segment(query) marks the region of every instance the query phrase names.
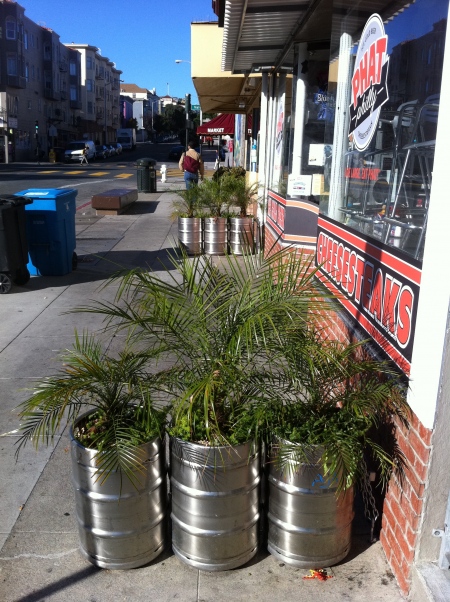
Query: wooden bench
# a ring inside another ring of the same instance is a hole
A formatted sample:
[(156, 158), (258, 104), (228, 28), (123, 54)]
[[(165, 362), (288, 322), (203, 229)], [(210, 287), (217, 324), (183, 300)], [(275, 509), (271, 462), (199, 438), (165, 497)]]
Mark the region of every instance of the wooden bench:
[(92, 196), (91, 204), (92, 208), (96, 210), (96, 215), (117, 215), (123, 212), (138, 199), (138, 194), (137, 189), (118, 188), (105, 191), (105, 192)]

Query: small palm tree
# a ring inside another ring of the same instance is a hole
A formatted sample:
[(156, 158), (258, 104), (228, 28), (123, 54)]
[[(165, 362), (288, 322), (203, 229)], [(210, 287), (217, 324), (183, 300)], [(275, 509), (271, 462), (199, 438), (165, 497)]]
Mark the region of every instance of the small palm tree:
[(82, 338), (76, 337), (73, 349), (65, 354), (63, 367), (60, 374), (45, 379), (35, 387), (33, 395), (20, 405), (20, 417), (23, 421), (21, 428), (23, 433), (18, 442), (18, 451), (30, 440), (37, 446), (40, 442), (51, 443), (62, 422), (73, 423), (84, 409), (90, 413), (78, 423), (73, 435), (83, 446), (97, 450), (97, 466), (103, 480), (113, 471), (120, 471), (132, 480), (136, 478), (134, 470), (144, 470), (144, 460), (139, 452), (139, 446), (163, 434), (166, 412), (154, 403), (153, 396), (158, 387), (155, 378), (146, 371), (148, 356), (125, 350), (116, 358), (106, 356), (100, 344), (92, 337), (84, 334)]
[(224, 195), (227, 199), (228, 205), (239, 208), (239, 217), (243, 218), (248, 216), (248, 209), (253, 203), (258, 202), (258, 184), (256, 183), (249, 185), (246, 183), (245, 178), (232, 176), (226, 174), (221, 178), (221, 183)]
[(226, 188), (223, 184), (221, 179), (206, 179), (198, 185), (199, 201), (202, 207), (214, 218), (220, 218), (227, 211), (229, 204), (229, 199)]
[(309, 332), (295, 332), (290, 339), (281, 369), (280, 384), (285, 387), (282, 404), (273, 405), (268, 413), (271, 423), (276, 425), (269, 434), (277, 436), (275, 453), (279, 467), (284, 471), (296, 470), (303, 463), (311, 463), (311, 457), (317, 458), (318, 451), (326, 475), (338, 479), (338, 490), (344, 490), (354, 485), (366, 470), (364, 461), (368, 456), (377, 466), (381, 484), (386, 485), (393, 469), (403, 470), (404, 458), (394, 440), (388, 449), (378, 444), (372, 436), (376, 430), (396, 417), (407, 427), (409, 409), (403, 394), (399, 373), (389, 362), (372, 359), (365, 354), (363, 346), (367, 341), (349, 344), (323, 338), (323, 333)]
[(263, 401), (279, 396), (274, 383), (277, 377), (271, 367), (280, 364), (288, 334), (293, 329), (306, 330), (311, 312), (320, 307), (324, 295), (314, 284), (315, 269), (311, 257), (298, 256), (288, 248), (265, 257), (261, 254), (240, 257), (226, 256), (219, 267), (204, 257), (191, 259), (182, 253), (181, 259), (173, 258), (174, 270), (169, 270), (162, 276), (145, 270), (135, 269), (123, 278), (116, 303), (102, 303), (82, 310), (102, 313), (109, 319), (112, 328), (120, 327), (130, 333), (131, 341), (161, 357), (168, 356), (173, 366), (164, 376), (172, 397), (172, 433), (181, 439), (219, 444), (245, 442), (255, 434), (260, 416), (263, 421)]
[(171, 216), (173, 220), (180, 217), (192, 218), (197, 216), (201, 209), (198, 188), (192, 185), (189, 189), (176, 191), (178, 195), (172, 203), (172, 212)]

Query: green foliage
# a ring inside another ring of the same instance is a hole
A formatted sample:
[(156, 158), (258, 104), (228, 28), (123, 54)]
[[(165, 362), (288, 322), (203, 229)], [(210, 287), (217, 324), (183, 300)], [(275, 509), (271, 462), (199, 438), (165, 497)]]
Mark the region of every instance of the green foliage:
[(163, 434), (166, 412), (162, 407), (158, 409), (152, 397), (159, 388), (157, 378), (147, 372), (148, 353), (144, 355), (128, 350), (122, 351), (117, 358), (109, 357), (104, 354), (101, 345), (91, 336), (85, 335), (80, 339), (77, 334), (73, 349), (65, 354), (63, 367), (58, 375), (46, 378), (35, 386), (33, 395), (20, 405), (21, 429), (23, 433), (18, 442), (18, 452), (30, 440), (37, 446), (41, 442), (50, 444), (63, 422), (73, 423), (82, 411), (93, 411), (90, 416), (83, 420), (73, 434), (85, 446), (97, 450), (97, 469), (105, 471), (105, 479), (112, 470), (119, 470), (133, 479), (132, 468), (144, 469), (137, 446)]
[(198, 186), (192, 186), (188, 189), (184, 189), (176, 191), (179, 196), (175, 198), (172, 204), (172, 211), (171, 215), (172, 219), (176, 219), (178, 217), (185, 217), (190, 218), (195, 217), (199, 217), (202, 211), (201, 201), (199, 195)]
[(221, 267), (204, 257), (189, 258), (180, 250), (181, 257), (173, 257), (172, 266), (163, 275), (146, 270), (134, 270), (123, 276), (116, 303), (100, 304), (86, 310), (103, 313), (112, 325), (117, 323), (129, 334), (131, 342), (161, 358), (170, 358), (172, 367), (165, 372), (165, 384), (172, 400), (172, 415), (171, 433), (185, 439), (220, 444), (244, 442), (256, 434), (259, 428), (265, 426), (265, 404), (279, 398), (278, 375), (284, 352), (284, 345), (291, 330), (307, 330), (309, 312), (321, 306), (321, 293), (315, 288), (312, 258), (299, 256), (286, 249), (264, 258), (262, 254), (239, 257), (225, 256)]
[(224, 196), (227, 200), (228, 206), (237, 207), (239, 210), (239, 217), (247, 217), (248, 208), (252, 205), (253, 202), (257, 202), (258, 184), (256, 183), (248, 185), (243, 177), (237, 176), (231, 174), (224, 174), (220, 180), (222, 190)]
[(227, 187), (223, 185), (222, 180), (206, 179), (197, 186), (199, 194), (199, 202), (210, 217), (222, 217), (224, 212), (228, 211), (230, 200)]
[(138, 123), (136, 118), (129, 118), (127, 122), (127, 128), (132, 128), (136, 130), (137, 132), (138, 127)]
[(214, 173), (212, 177), (214, 179), (221, 179), (224, 175), (235, 178), (245, 178), (246, 170), (242, 167), (228, 167), (220, 166)]
[(376, 466), (383, 485), (387, 483), (393, 468), (402, 470), (405, 459), (394, 442), (388, 451), (371, 438), (371, 433), (396, 416), (403, 424), (407, 425), (409, 410), (402, 392), (398, 372), (388, 363), (364, 357), (363, 342), (348, 345), (335, 341), (325, 340), (319, 335), (310, 330), (306, 335), (295, 333), (288, 346), (281, 381), (285, 386), (283, 403), (270, 408), (270, 423), (277, 425), (270, 430), (270, 435), (275, 434), (279, 441), (276, 452), (277, 460), (282, 470), (291, 470), (302, 462), (308, 462), (308, 454), (319, 449), (326, 474), (338, 478), (340, 489), (344, 489), (354, 484), (363, 472), (365, 454), (369, 454)]

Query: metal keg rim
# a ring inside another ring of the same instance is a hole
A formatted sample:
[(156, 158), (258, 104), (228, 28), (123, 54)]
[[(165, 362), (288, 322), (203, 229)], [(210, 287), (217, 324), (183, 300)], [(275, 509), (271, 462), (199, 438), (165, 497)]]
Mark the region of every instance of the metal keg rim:
[[(252, 439), (242, 444), (234, 445), (223, 445), (217, 446), (186, 441), (174, 436), (170, 437), (170, 444), (171, 452), (177, 453), (180, 461), (192, 466), (201, 466), (205, 468), (215, 468), (226, 466), (228, 460), (233, 464), (240, 462), (249, 463), (259, 455), (259, 445), (257, 441)], [(218, 458), (223, 460), (219, 463), (215, 461)]]

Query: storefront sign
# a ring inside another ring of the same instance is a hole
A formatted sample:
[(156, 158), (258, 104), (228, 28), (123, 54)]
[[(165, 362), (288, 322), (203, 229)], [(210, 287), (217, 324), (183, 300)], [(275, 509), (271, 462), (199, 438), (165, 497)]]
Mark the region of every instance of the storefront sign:
[(350, 123), (349, 134), (352, 138), (356, 148), (361, 151), (367, 148), (376, 130), (381, 107), (388, 99), (387, 78), (389, 59), (387, 54), (388, 40), (381, 17), (377, 14), (373, 14), (368, 20), (362, 34), (356, 57), (355, 66), (351, 84), (352, 92), (352, 101), (350, 107)]
[(371, 239), (366, 239), (362, 234), (349, 229), (335, 221), (321, 216), (319, 222), (316, 263), (319, 267), (320, 280), (332, 291), (337, 294), (339, 300), (359, 323), (399, 366), (405, 373), (409, 374), (413, 343), (421, 274), (420, 263), (412, 259), (407, 261), (400, 253)]
[(292, 175), (292, 174), (288, 176), (288, 190), (287, 188), (288, 195), (293, 196), (299, 195), (304, 196), (308, 196), (311, 194), (312, 176), (310, 175)]

